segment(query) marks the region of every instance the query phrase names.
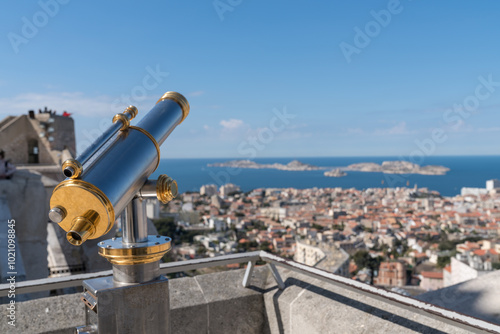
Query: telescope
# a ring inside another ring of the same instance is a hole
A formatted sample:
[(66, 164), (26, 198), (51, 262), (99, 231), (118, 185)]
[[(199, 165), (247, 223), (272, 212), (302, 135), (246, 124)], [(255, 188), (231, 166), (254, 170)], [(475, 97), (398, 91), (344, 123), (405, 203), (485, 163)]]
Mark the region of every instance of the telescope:
[[(87, 306), (87, 325), (77, 328), (77, 333), (168, 333), (169, 309), (168, 280), (159, 274), (159, 263), (164, 254), (171, 249), (171, 237), (147, 234), (147, 219), (143, 199), (155, 197), (164, 204), (177, 196), (177, 182), (163, 173), (157, 180), (147, 180), (160, 164), (160, 147), (175, 128), (184, 121), (190, 110), (188, 101), (178, 92), (166, 92), (136, 126), (130, 124), (139, 111), (133, 105), (113, 117), (113, 124), (77, 158), (66, 160), (61, 167), (66, 178), (55, 187), (50, 200), (49, 219), (65, 230), (67, 242), (78, 247), (88, 240), (99, 238), (111, 230), (117, 217), (124, 213), (122, 224), (122, 237), (98, 242), (98, 252), (112, 264), (114, 276), (83, 281), (84, 292), (81, 299)], [(138, 307), (139, 300), (146, 301)]]

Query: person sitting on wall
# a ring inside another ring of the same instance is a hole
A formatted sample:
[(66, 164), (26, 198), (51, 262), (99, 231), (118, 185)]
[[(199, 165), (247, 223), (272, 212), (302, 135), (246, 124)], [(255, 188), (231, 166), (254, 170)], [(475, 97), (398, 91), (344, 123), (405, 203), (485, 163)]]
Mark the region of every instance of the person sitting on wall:
[(14, 173), (16, 169), (14, 165), (8, 160), (5, 159), (5, 154), (3, 150), (0, 150), (0, 179), (10, 179)]

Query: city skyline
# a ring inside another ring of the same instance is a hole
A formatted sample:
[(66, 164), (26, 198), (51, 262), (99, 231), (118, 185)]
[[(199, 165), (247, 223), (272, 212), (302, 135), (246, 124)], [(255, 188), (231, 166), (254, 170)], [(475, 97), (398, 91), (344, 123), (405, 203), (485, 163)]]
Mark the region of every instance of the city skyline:
[(0, 118), (27, 113), (31, 109), (48, 108), (71, 113), (75, 120), (77, 147), (79, 153), (109, 125), (114, 114), (132, 103), (139, 108), (140, 119), (166, 90), (175, 90), (186, 96), (191, 105), (191, 113), (162, 147), (162, 158), (242, 158), (336, 156), (497, 155), (500, 115), (495, 112), (500, 104), (500, 61), (497, 56), (499, 47), (493, 42), (497, 36), (499, 4), (479, 5), (465, 2), (381, 1), (354, 4), (337, 2), (311, 4), (299, 1), (287, 2), (208, 1), (190, 5), (181, 1), (138, 3), (124, 1), (120, 7), (94, 2), (84, 4), (65, 0), (44, 0), (10, 4), (3, 14), (0, 80)]

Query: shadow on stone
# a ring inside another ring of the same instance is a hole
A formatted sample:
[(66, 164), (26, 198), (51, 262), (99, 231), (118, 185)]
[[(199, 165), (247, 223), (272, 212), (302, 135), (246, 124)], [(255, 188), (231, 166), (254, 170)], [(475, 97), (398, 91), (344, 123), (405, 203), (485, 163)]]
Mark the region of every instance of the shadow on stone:
[(265, 289), (255, 286), (251, 285), (246, 288), (253, 290), (262, 294), (264, 294), (272, 291), (279, 288), (277, 287), (279, 286), (275, 286)]
[(280, 309), (278, 300), (284, 290), (279, 290), (279, 288), (273, 296), (273, 301), (278, 328), (280, 334), (284, 334), (284, 328)]
[[(294, 285), (299, 286), (311, 292), (343, 304), (374, 316), (386, 321), (388, 321), (416, 332), (428, 334), (447, 334), (445, 332), (411, 320), (364, 303), (341, 295), (295, 278), (288, 278), (285, 282), (287, 288)], [(276, 311), (280, 333), (284, 333), (283, 324), (281, 320), (278, 303), (278, 299), (282, 292), (280, 289), (273, 297), (274, 304)]]

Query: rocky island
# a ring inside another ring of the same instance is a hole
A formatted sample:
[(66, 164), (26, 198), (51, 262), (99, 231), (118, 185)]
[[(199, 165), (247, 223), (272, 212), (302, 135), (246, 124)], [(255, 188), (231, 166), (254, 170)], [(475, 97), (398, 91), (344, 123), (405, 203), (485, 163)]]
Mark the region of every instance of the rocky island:
[(324, 172), (324, 176), (331, 177), (343, 177), (347, 175), (347, 173), (346, 173), (339, 168), (337, 168), (332, 170)]
[(374, 163), (361, 163), (349, 165), (345, 170), (351, 171), (372, 172), (380, 172), (390, 174), (411, 174), (434, 175), (445, 175), (450, 169), (446, 167), (442, 166), (435, 166), (431, 165), (425, 166), (420, 166), (416, 164), (406, 161), (384, 161), (381, 165)]
[(436, 166), (432, 165), (422, 166), (406, 161), (384, 161), (381, 165), (373, 162), (352, 164), (346, 167), (320, 167), (294, 160), (285, 165), (280, 163), (265, 164), (261, 164), (251, 160), (232, 160), (225, 162), (208, 164), (207, 167), (223, 167), (236, 168), (259, 169), (273, 169), (291, 171), (307, 171), (331, 169), (323, 174), (324, 176), (331, 177), (342, 177), (347, 175), (346, 171), (371, 172), (380, 172), (388, 174), (411, 174), (434, 175), (445, 175), (450, 169), (443, 166)]
[(222, 167), (239, 168), (262, 169), (274, 169), (290, 171), (301, 171), (318, 170), (323, 168), (301, 162), (297, 160), (294, 160), (287, 164), (286, 165), (278, 163), (268, 164), (260, 164), (250, 160), (233, 160), (228, 162), (208, 164), (208, 167)]

